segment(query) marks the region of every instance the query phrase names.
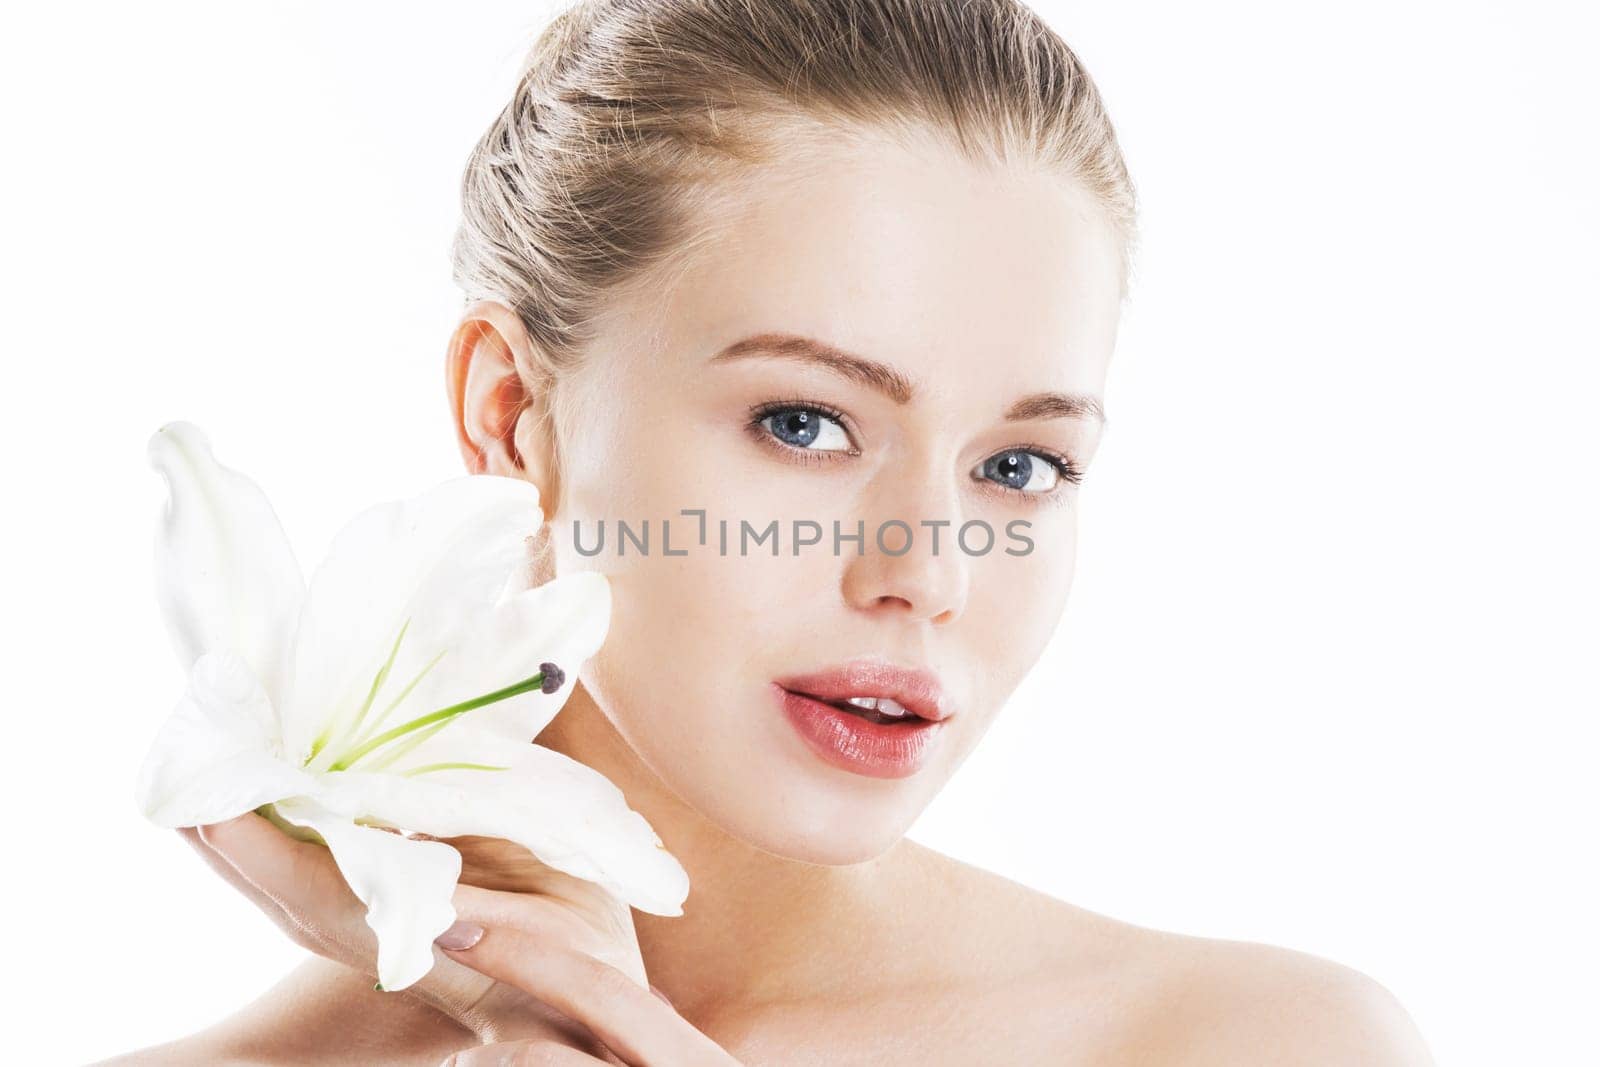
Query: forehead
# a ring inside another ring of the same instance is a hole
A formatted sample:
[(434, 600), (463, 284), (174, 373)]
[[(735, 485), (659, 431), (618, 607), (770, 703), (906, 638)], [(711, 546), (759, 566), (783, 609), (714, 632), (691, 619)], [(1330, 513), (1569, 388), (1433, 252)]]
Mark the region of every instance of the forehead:
[(812, 336), (895, 365), (936, 390), (941, 381), (957, 382), (961, 365), (1027, 376), (1017, 386), (1098, 391), (1114, 342), (1120, 303), (1120, 260), (1116, 236), (1087, 192), (1059, 174), (1032, 168), (997, 170), (982, 167), (931, 141), (907, 143), (886, 138), (856, 141), (795, 156), (745, 176), (735, 189), (702, 211), (704, 227), (668, 283), (646, 291), (651, 334), (680, 360), (707, 362), (719, 347), (751, 334), (777, 330)]

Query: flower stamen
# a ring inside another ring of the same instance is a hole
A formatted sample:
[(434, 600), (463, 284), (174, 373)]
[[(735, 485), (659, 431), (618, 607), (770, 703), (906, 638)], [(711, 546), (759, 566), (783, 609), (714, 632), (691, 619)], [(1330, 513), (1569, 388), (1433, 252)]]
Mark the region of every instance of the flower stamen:
[[(389, 715), (440, 661), (449, 649), (441, 650), (407, 685), (389, 704), (370, 726), (368, 730), (376, 730), (386, 721)], [(353, 727), (343, 733), (346, 739), (358, 734), (357, 728)], [(357, 737), (350, 745), (358, 745), (365, 742), (366, 737)], [(360, 725), (361, 720), (357, 719), (356, 727)]]
[[(346, 727), (337, 730), (341, 740), (357, 732), (365, 718), (377, 694), (381, 689), (392, 667), (411, 619), (408, 617), (402, 625), (386, 660), (375, 675), (366, 698), (356, 715), (354, 721)], [(335, 732), (335, 725), (331, 721), (321, 735), (314, 741), (306, 760), (308, 764), (326, 746)]]
[(386, 768), (449, 725), (449, 720), (444, 720), (420, 729), (405, 739), (390, 746), (382, 753), (374, 755), (363, 769), (370, 771), (376, 771)]
[(541, 663), (541, 671), (526, 679), (492, 692), (438, 710), (412, 719), (363, 742), (331, 764), (328, 770), (335, 771), (348, 769), (368, 753), (392, 741), (416, 730), (438, 723), (445, 723), (469, 711), (537, 689), (546, 694), (555, 693), (565, 681), (564, 673), (555, 663)]
[(498, 771), (506, 770), (510, 767), (466, 762), (440, 762), (412, 768), (400, 773), (406, 776), (412, 776), (437, 771), (453, 769), (468, 769)]

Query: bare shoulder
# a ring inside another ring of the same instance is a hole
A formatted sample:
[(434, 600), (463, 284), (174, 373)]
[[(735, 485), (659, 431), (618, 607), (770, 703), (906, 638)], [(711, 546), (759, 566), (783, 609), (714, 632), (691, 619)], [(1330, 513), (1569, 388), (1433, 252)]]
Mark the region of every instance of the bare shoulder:
[(474, 1044), (472, 1036), (414, 997), (372, 991), (369, 979), (326, 959), (311, 957), (246, 1006), (203, 1030), (157, 1045), (131, 1051), (97, 1063), (91, 1067), (189, 1067), (266, 1067), (347, 1064), (354, 1061), (435, 1067), (453, 1052)]
[(1189, 1067), (1257, 1062), (1308, 1067), (1432, 1067), (1433, 1059), (1412, 1018), (1389, 990), (1366, 974), (1331, 960), (1276, 946), (1255, 943), (1208, 939), (1147, 930), (1138, 935), (1146, 944), (1144, 955), (1136, 958), (1137, 982), (1149, 992), (1143, 1003), (1147, 1014), (1141, 1044), (1151, 1060)]
[(920, 850), (916, 862), (950, 888), (950, 902), (961, 899), (961, 914), (977, 919), (955, 950), (982, 966), (997, 991), (994, 1010), (1012, 1013), (1008, 1022), (1033, 1033), (1051, 1050), (1040, 1061), (1095, 1064), (1132, 1063), (1178, 1067), (1271, 1063), (1285, 1067), (1432, 1067), (1434, 1062), (1414, 1022), (1392, 993), (1371, 977), (1337, 962), (1284, 948), (1255, 943), (1188, 936), (1134, 925), (1083, 909), (1012, 880), (928, 850)]

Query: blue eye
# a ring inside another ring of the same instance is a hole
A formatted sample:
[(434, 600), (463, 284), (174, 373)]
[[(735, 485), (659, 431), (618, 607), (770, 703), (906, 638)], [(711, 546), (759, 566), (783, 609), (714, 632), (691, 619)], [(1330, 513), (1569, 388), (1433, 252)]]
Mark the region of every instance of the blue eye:
[(1016, 448), (1004, 451), (984, 461), (974, 472), (977, 476), (994, 481), (1006, 490), (1031, 495), (1047, 494), (1055, 489), (1062, 480), (1074, 485), (1081, 481), (1081, 473), (1068, 457), (1040, 450)]
[(838, 415), (815, 407), (790, 406), (792, 407), (770, 408), (756, 417), (755, 423), (778, 440), (794, 448), (810, 451), (852, 451), (852, 445)]
[[(845, 425), (846, 416), (842, 412), (810, 401), (789, 400), (760, 405), (750, 412), (747, 428), (762, 444), (782, 450), (805, 462), (820, 463), (837, 457), (832, 454), (860, 455)], [(1009, 448), (983, 461), (972, 473), (976, 478), (996, 484), (1003, 493), (1038, 500), (1052, 496), (1063, 481), (1073, 486), (1080, 482), (1083, 474), (1071, 458), (1042, 446), (1030, 445)]]

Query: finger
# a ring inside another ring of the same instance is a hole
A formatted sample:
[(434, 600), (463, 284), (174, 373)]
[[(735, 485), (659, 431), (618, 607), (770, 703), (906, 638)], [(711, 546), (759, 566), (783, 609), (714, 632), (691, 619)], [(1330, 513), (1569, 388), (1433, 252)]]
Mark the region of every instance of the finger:
[(534, 939), (514, 928), (487, 926), (475, 944), (463, 949), (440, 948), (446, 955), (500, 981), (515, 986), (583, 1024), (627, 1063), (639, 1067), (676, 1067), (680, 1065), (737, 1064), (733, 1058), (647, 988), (622, 971), (591, 956), (560, 945)]
[(341, 962), (361, 967), (376, 956), (376, 938), (365, 922), (365, 908), (345, 883), (327, 847), (293, 838), (256, 812), (248, 812), (227, 821), (196, 827), (199, 839), (255, 890), (248, 894), (260, 904), (262, 896), (274, 906), (280, 926), (301, 946)]
[(279, 905), (204, 841), (195, 827), (183, 827), (176, 830), (211, 869), (270, 915), (282, 910)]
[(177, 830), (209, 867), (254, 904), (298, 945), (321, 955), (338, 958), (337, 945), (325, 940), (318, 929), (294, 916), (284, 903), (265, 891), (230, 861), (204, 841), (197, 827), (184, 827)]
[(311, 899), (327, 902), (349, 916), (363, 911), (359, 900), (344, 882), (328, 849), (314, 842), (295, 839), (255, 812), (248, 812), (229, 820), (197, 827), (199, 838), (262, 891), (282, 903)]
[(649, 984), (628, 905), (608, 896), (612, 903), (603, 910), (569, 896), (549, 899), (539, 892), (506, 892), (458, 883), (451, 900), (459, 918), (466, 915), (483, 927), (511, 927), (542, 944), (561, 944), (606, 962), (634, 978), (641, 985)]
[(455, 1053), (441, 1063), (440, 1067), (564, 1067), (571, 1065), (586, 1067), (613, 1062), (573, 1047), (545, 1040), (527, 1042), (497, 1043)]
[[(279, 896), (265, 888), (257, 880), (259, 871), (249, 855), (241, 855), (237, 849), (226, 855), (210, 844), (206, 838), (219, 839), (216, 828), (223, 824), (213, 824), (208, 826), (179, 828), (179, 832), (209, 867), (259, 908), (299, 946), (328, 957), (342, 960), (340, 942), (329, 940), (324, 924), (305, 921)], [(260, 818), (248, 813), (236, 819)]]
[[(369, 975), (375, 975), (377, 937), (366, 921), (366, 907), (346, 883), (329, 849), (319, 843), (295, 839), (253, 811), (230, 820), (189, 831), (233, 874), (223, 873), (257, 903), (301, 946)], [(405, 990), (476, 1032), (506, 1032), (510, 1025), (478, 1008), (494, 985), (493, 979), (444, 957), (423, 977)]]

